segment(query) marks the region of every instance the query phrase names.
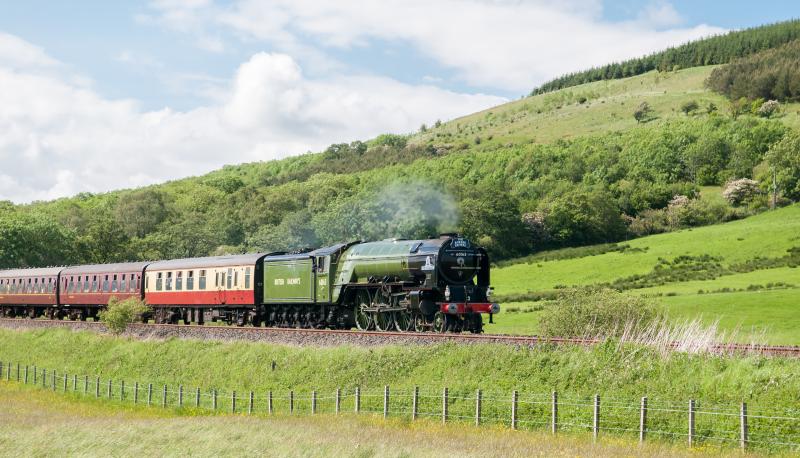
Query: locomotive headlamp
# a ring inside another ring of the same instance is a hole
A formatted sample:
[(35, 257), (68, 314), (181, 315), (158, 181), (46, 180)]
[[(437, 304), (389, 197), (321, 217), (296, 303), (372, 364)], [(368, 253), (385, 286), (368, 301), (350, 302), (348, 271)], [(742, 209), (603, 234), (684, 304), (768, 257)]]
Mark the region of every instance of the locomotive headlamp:
[(445, 287), (444, 294), (445, 300), (448, 300), (449, 302), (450, 296), (450, 290), (449, 285)]

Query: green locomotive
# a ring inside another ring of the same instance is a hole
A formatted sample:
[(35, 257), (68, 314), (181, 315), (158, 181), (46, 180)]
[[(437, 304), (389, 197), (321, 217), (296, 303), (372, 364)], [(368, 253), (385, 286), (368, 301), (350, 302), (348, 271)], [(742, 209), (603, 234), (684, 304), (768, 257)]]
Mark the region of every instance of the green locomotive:
[(256, 292), (256, 312), (252, 322), (257, 325), (348, 329), (354, 327), (363, 330), (392, 331), (483, 332), (482, 314), (499, 313), (499, 305), (490, 301), (489, 259), (484, 249), (473, 246), (468, 239), (452, 234), (446, 234), (437, 239), (421, 240), (386, 240), (377, 242), (341, 244), (302, 253), (278, 253), (267, 255), (260, 261), (263, 282)]

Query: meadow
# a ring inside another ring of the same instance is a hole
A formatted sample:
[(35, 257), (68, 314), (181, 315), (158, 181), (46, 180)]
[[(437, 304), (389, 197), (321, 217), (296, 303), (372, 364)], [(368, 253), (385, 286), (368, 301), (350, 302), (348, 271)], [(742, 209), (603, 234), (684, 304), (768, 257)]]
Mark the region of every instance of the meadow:
[[(546, 301), (530, 301), (540, 296), (554, 294), (564, 287), (599, 285), (612, 285), (630, 293), (648, 296), (662, 305), (668, 316), (675, 320), (700, 319), (707, 324), (718, 322), (720, 330), (729, 333), (739, 329), (741, 340), (755, 336), (762, 341), (777, 344), (800, 344), (800, 272), (794, 261), (787, 261), (788, 250), (800, 245), (800, 206), (795, 205), (732, 222), (650, 236), (619, 243), (612, 252), (606, 247), (582, 248), (587, 255), (581, 256), (581, 248), (542, 253), (532, 260), (504, 264), (492, 271), (492, 279), (499, 301), (503, 302), (505, 312), (495, 318), (496, 324), (488, 327), (487, 332), (533, 334), (537, 332), (538, 315), (547, 305)], [(682, 256), (689, 260), (683, 264), (672, 262)]]
[(152, 408), (124, 409), (116, 405), (66, 396), (4, 382), (0, 383), (0, 446), (6, 456), (94, 455), (99, 456), (189, 456), (361, 457), (442, 457), (449, 456), (480, 457), (501, 455), (511, 457), (546, 456), (638, 456), (651, 457), (676, 456), (739, 455), (735, 452), (705, 447), (688, 451), (684, 446), (651, 443), (641, 446), (633, 441), (614, 438), (602, 438), (595, 444), (585, 435), (563, 434), (555, 437), (543, 432), (516, 432), (503, 428), (478, 428), (462, 425), (444, 425), (431, 421), (420, 421), (413, 424), (402, 420), (386, 421), (373, 417), (341, 415), (251, 417), (242, 415), (189, 416), (177, 410)]

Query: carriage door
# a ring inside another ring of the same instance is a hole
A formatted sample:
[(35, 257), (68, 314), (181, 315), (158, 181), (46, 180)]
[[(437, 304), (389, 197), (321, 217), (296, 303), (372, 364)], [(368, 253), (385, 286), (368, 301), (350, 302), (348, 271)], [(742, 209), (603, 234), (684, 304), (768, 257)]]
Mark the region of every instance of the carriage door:
[(330, 260), (330, 256), (321, 256), (316, 259), (316, 302), (330, 302), (330, 287), (329, 280)]

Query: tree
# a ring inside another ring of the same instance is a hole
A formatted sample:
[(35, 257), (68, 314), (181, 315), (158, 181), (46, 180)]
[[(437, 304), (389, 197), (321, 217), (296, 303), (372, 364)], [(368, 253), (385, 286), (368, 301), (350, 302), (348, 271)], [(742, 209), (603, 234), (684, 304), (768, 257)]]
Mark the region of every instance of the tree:
[(493, 260), (502, 259), (527, 254), (531, 248), (531, 241), (518, 209), (518, 202), (508, 193), (498, 190), (503, 188), (492, 184), (486, 191), (463, 200), (460, 204), (461, 216), (461, 232), (478, 244), (486, 248)]
[(160, 191), (149, 189), (144, 189), (122, 195), (116, 207), (115, 215), (123, 231), (130, 237), (143, 237), (154, 230), (156, 226), (165, 220), (168, 214), (164, 196)]
[(741, 115), (748, 111), (749, 104), (746, 98), (742, 97), (742, 98), (736, 100), (732, 100), (729, 105), (729, 111), (733, 119), (737, 119)]
[(583, 245), (616, 241), (625, 236), (626, 228), (619, 208), (613, 197), (605, 190), (601, 188), (579, 188), (573, 191), (565, 193), (548, 202), (543, 203), (541, 209), (545, 214), (545, 227), (556, 244), (563, 246)]
[(640, 103), (634, 111), (633, 114), (634, 119), (636, 119), (637, 123), (646, 122), (650, 117), (653, 111), (648, 102), (645, 101)]
[(784, 136), (782, 140), (773, 145), (769, 150), (766, 156), (767, 164), (774, 174), (775, 180), (778, 190), (786, 197), (794, 201), (800, 200), (800, 134), (792, 132)]

